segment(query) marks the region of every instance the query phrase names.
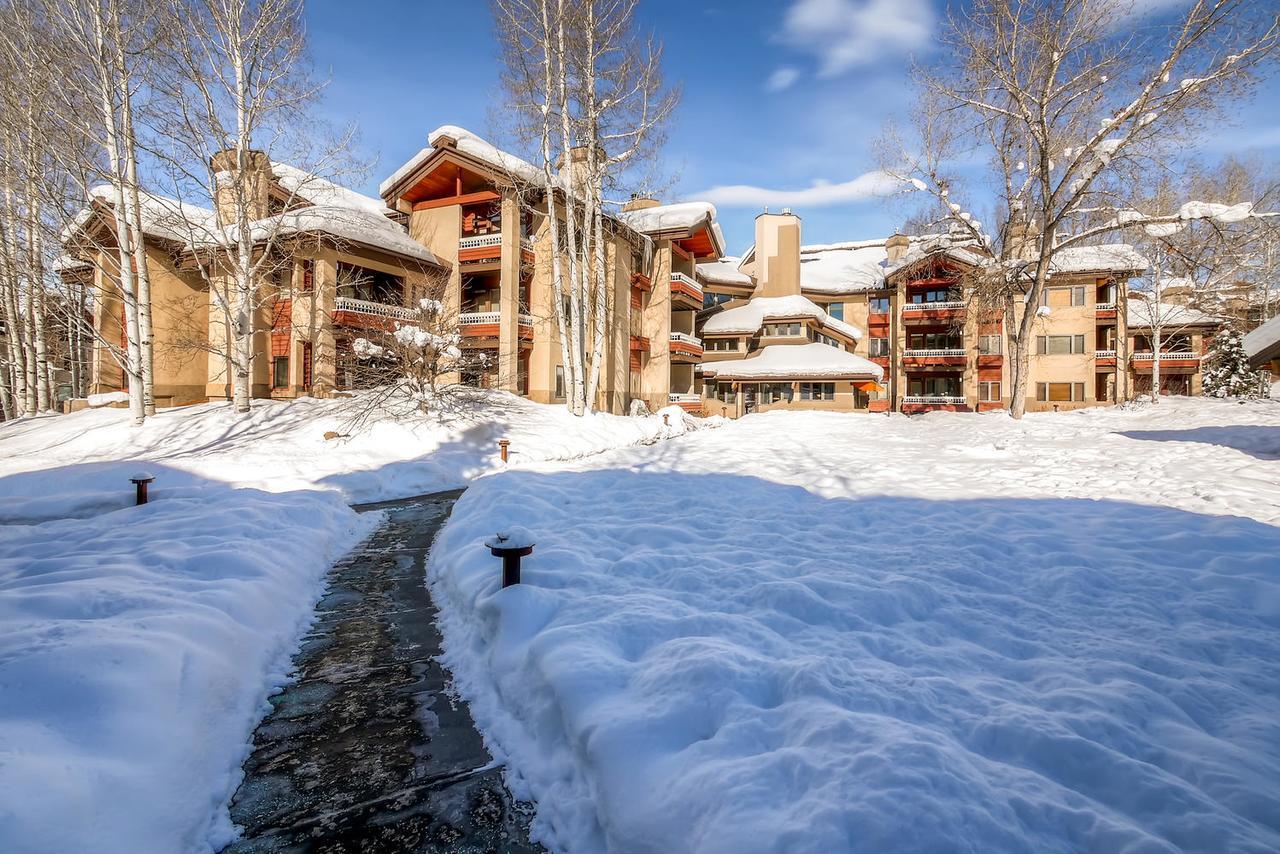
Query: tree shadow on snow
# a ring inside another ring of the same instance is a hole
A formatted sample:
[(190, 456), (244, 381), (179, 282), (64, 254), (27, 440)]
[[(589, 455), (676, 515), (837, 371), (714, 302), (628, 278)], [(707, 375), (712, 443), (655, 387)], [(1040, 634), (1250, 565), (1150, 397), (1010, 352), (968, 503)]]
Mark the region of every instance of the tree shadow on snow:
[[(1280, 528), (1245, 519), (1112, 500), (995, 498), (946, 500), (876, 495), (837, 499), (755, 477), (667, 472), (649, 467), (549, 473), (513, 471), (477, 482), (456, 507), (430, 571), (443, 590), (485, 588), (481, 600), (546, 608), (527, 619), (543, 631), (530, 649), (560, 648), (553, 662), (591, 661), (564, 684), (621, 684), (644, 712), (625, 726), (677, 753), (685, 743), (662, 723), (670, 709), (713, 723), (754, 705), (759, 727), (783, 709), (832, 709), (832, 750), (860, 763), (870, 755), (901, 756), (907, 784), (899, 806), (867, 827), (867, 839), (889, 840), (916, 833), (915, 822), (947, 824), (925, 806), (934, 779), (947, 789), (951, 772), (935, 775), (915, 750), (942, 743), (957, 750), (953, 768), (971, 813), (994, 819), (984, 830), (962, 821), (932, 837), (942, 851), (948, 831), (990, 850), (1045, 850), (1045, 840), (1103, 840), (1092, 825), (1097, 804), (1185, 850), (1224, 850), (1275, 837), (1273, 805), (1280, 804), (1280, 745), (1271, 726), (1255, 731), (1248, 721), (1274, 718), (1280, 691)], [(538, 545), (524, 563), (524, 594), (498, 590), (500, 569), (481, 544), (485, 536), (507, 525), (527, 528)], [(1016, 778), (1064, 806), (1021, 827), (998, 818), (1017, 811)], [(849, 802), (900, 779), (865, 762)], [(690, 752), (719, 744), (714, 723), (690, 728)], [(590, 667), (613, 660), (623, 663), (603, 675)], [(884, 741), (859, 753), (869, 730)], [(608, 722), (583, 719), (590, 736)], [(765, 776), (742, 757), (744, 776)], [(630, 707), (620, 700), (599, 704), (610, 711)], [(780, 732), (778, 750), (790, 750), (790, 736)], [(674, 445), (663, 464), (683, 454)]]
[(1190, 442), (1219, 445), (1237, 450), (1261, 460), (1280, 460), (1280, 427), (1241, 425), (1210, 426), (1181, 430), (1122, 431), (1117, 434), (1130, 438), (1151, 441)]

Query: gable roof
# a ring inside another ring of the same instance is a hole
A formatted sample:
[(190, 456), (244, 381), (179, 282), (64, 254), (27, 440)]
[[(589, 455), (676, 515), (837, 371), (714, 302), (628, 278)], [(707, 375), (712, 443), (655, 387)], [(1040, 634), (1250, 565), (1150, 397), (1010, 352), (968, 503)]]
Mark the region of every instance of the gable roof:
[(776, 297), (756, 297), (750, 300), (746, 304), (726, 309), (708, 318), (703, 325), (703, 334), (756, 334), (768, 320), (809, 317), (815, 319), (821, 327), (834, 331), (853, 341), (861, 340), (861, 332), (855, 327), (832, 317), (818, 305), (800, 294)]
[(1280, 359), (1280, 315), (1266, 322), (1250, 332), (1243, 338), (1243, 346), (1250, 363), (1255, 367), (1259, 367), (1274, 359)]
[[(442, 266), (436, 256), (407, 234), (401, 226), (385, 215), (386, 209), (381, 201), (361, 194), (287, 164), (272, 162), (272, 170), (281, 187), (310, 205), (255, 220), (249, 226), (254, 243), (275, 237), (303, 234), (323, 234), (435, 266)], [(192, 251), (226, 245), (237, 238), (238, 229), (236, 225), (221, 226), (213, 210), (159, 195), (139, 191), (143, 233), (155, 239), (177, 244)], [(98, 212), (113, 213), (114, 188), (109, 183), (90, 189), (91, 204), (80, 212), (63, 236), (65, 243)]]

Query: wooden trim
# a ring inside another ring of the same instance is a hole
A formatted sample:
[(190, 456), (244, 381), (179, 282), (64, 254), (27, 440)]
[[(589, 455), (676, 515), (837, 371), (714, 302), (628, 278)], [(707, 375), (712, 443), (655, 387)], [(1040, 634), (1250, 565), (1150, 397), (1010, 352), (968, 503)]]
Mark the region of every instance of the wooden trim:
[(672, 251), (687, 260), (693, 260), (692, 254), (681, 247), (673, 241), (670, 245)]
[(471, 204), (489, 201), (497, 201), (501, 199), (500, 193), (492, 191), (480, 191), (475, 193), (463, 194), (413, 203), (413, 211), (432, 209), (457, 205)]

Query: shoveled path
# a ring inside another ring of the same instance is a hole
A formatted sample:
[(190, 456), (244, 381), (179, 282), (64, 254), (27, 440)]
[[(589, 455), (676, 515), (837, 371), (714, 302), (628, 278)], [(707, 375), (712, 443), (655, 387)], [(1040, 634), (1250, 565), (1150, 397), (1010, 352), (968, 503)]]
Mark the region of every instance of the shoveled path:
[(437, 661), (441, 640), (423, 577), (428, 550), (460, 492), (356, 508), (386, 511), (388, 519), (362, 547), (331, 569), (329, 590), (317, 609), (317, 620), (293, 662), (299, 678), (271, 700), (274, 709), (254, 733), (254, 751), (244, 766), (245, 777), (233, 800), (230, 817), (246, 832), (223, 854), (263, 854), (267, 852), (542, 852), (527, 840), (528, 810), (510, 797), (464, 703), (447, 694), (448, 674)]

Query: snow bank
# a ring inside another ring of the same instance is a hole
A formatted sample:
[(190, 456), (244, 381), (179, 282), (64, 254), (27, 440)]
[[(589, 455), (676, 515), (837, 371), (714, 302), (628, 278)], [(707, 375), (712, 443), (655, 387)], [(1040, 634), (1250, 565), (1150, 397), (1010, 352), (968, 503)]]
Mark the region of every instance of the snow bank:
[[(926, 420), (815, 413), (769, 413), (658, 446), (616, 452), (566, 470), (528, 469), (485, 478), (463, 495), (434, 551), (428, 577), (442, 613), (447, 662), (517, 793), (538, 803), (535, 831), (554, 851), (1259, 851), (1280, 849), (1280, 533), (1280, 454), (1270, 455), (1280, 429), (1280, 405), (1167, 400), (1155, 407), (1008, 418), (944, 413)], [(519, 587), (499, 590), (499, 568), (482, 541), (509, 526), (527, 529), (537, 543)]]
[[(571, 460), (623, 446), (649, 442), (683, 432), (683, 418), (669, 418), (673, 426), (663, 426), (661, 413), (636, 418), (599, 413), (579, 419), (560, 405), (538, 404), (504, 392), (488, 391), (473, 393), (452, 412), (429, 416), (375, 418), (367, 427), (351, 423), (362, 407), (359, 400), (302, 398), (292, 402), (256, 401), (248, 417), (236, 416), (226, 404), (208, 404), (161, 410), (140, 428), (132, 427), (126, 410), (102, 409), (0, 424), (0, 475), (46, 469), (53, 463), (82, 463), (118, 460), (156, 461), (179, 471), (272, 492), (312, 489), (336, 490), (348, 502), (368, 502), (407, 497), (466, 485), (476, 477), (501, 469), (496, 441), (510, 440), (510, 467), (548, 460)], [(21, 507), (34, 499), (73, 500), (97, 488), (52, 476), (28, 481), (24, 493), (0, 494), (0, 522), (7, 512), (31, 514)], [(119, 489), (117, 484), (106, 483), (103, 490)]]
[(225, 807), (239, 781), (240, 768), (270, 688), (284, 683), (291, 654), (311, 617), (328, 565), (367, 533), (377, 518), (358, 517), (334, 494), (304, 492), (281, 495), (234, 488), (152, 464), (152, 503), (134, 508), (128, 479), (138, 468), (133, 462), (70, 467), (0, 478), (0, 496), (39, 492), (38, 480), (81, 485), (79, 500), (45, 499), (46, 522), (0, 526), (0, 849), (17, 852), (116, 851), (165, 853), (215, 850), (233, 837)]

